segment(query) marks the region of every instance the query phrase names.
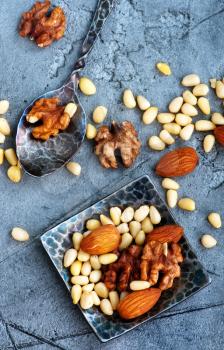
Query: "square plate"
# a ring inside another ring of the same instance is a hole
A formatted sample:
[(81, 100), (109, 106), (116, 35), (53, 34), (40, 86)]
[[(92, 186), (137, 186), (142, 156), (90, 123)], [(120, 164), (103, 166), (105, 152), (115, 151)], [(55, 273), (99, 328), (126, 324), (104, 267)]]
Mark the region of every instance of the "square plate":
[[(128, 184), (109, 196), (105, 198), (46, 232), (41, 238), (42, 243), (49, 256), (63, 280), (69, 292), (72, 286), (69, 281), (70, 277), (69, 271), (63, 267), (63, 257), (66, 250), (72, 246), (72, 233), (76, 231), (83, 232), (85, 223), (87, 219), (94, 217), (98, 218), (101, 213), (108, 215), (109, 208), (113, 206), (126, 207), (130, 205), (136, 208), (144, 204), (151, 204), (156, 206), (160, 212), (162, 217), (161, 225), (176, 223), (170, 212), (153, 185), (148, 176), (144, 176)], [(86, 310), (80, 309), (87, 321), (101, 341), (105, 342), (122, 334), (134, 328), (144, 322), (152, 319), (162, 312), (181, 302), (201, 289), (210, 283), (210, 279), (206, 271), (198, 260), (185, 236), (181, 238), (180, 243), (184, 257), (184, 261), (181, 265), (181, 277), (175, 280), (173, 287), (163, 292), (161, 297), (155, 306), (146, 314), (131, 321), (124, 321), (120, 319), (116, 313), (112, 316), (106, 316), (96, 307)]]

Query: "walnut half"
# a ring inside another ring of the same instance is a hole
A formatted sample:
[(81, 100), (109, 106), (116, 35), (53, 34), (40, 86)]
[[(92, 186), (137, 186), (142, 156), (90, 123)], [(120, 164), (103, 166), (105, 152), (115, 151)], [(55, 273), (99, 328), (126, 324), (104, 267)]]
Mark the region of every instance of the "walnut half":
[(95, 153), (99, 158), (101, 165), (106, 168), (117, 168), (118, 166), (116, 157), (116, 153), (121, 156), (122, 161), (125, 167), (130, 167), (133, 163), (138, 155), (140, 151), (141, 143), (138, 139), (138, 135), (132, 123), (128, 121), (125, 121), (119, 124), (113, 121), (110, 128), (107, 126), (101, 126), (99, 129), (95, 138), (96, 145), (95, 148)]

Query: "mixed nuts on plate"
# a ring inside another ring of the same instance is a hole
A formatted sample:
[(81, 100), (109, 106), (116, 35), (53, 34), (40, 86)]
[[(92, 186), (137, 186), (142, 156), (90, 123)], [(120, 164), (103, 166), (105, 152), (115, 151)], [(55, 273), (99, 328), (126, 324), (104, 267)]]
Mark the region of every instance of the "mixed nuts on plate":
[(70, 269), (72, 286), (71, 293), (74, 304), (80, 303), (81, 308), (88, 309), (95, 305), (100, 306), (101, 311), (107, 315), (112, 315), (115, 309), (123, 319), (131, 319), (146, 313), (155, 305), (163, 291), (172, 287), (175, 278), (179, 277), (181, 272), (179, 264), (183, 261), (180, 247), (178, 243), (183, 234), (183, 228), (177, 225), (153, 226), (160, 223), (161, 219), (160, 213), (155, 206), (143, 205), (135, 210), (130, 206), (122, 210), (118, 207), (110, 207), (110, 218), (101, 213), (100, 220), (90, 218), (86, 223), (87, 231), (83, 233), (75, 232), (72, 237), (73, 247), (67, 250), (64, 256), (63, 266)]

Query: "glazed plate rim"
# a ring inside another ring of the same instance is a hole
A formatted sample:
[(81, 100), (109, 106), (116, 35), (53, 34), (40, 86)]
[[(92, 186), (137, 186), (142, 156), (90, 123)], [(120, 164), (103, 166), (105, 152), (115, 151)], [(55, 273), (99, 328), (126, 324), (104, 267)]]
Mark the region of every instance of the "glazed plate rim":
[[(66, 218), (60, 222), (53, 225), (42, 234), (40, 238), (42, 244), (44, 248), (50, 259), (64, 283), (69, 292), (69, 289), (63, 276), (60, 272), (52, 256), (46, 247), (47, 245), (44, 239), (49, 233), (53, 229), (55, 230), (60, 227), (60, 225), (67, 223), (72, 219), (75, 222), (79, 216), (86, 212), (87, 210), (92, 208), (99, 204), (105, 200), (109, 200), (113, 196), (120, 192), (120, 191), (133, 184), (145, 178), (146, 178), (148, 183), (152, 185), (154, 190), (157, 194), (162, 204), (165, 206), (168, 213), (175, 223), (178, 224), (170, 210), (164, 201), (160, 196), (154, 184), (150, 179), (149, 175), (145, 174), (139, 177), (138, 177), (124, 185), (110, 194), (103, 197), (79, 212), (73, 215), (71, 211), (71, 216)], [(76, 305), (80, 310), (85, 319), (99, 339), (103, 343), (116, 338), (130, 331), (144, 323), (152, 320), (164, 312), (174, 307), (192, 296), (210, 284), (212, 280), (210, 276), (202, 264), (198, 259), (185, 234), (184, 237), (191, 250), (195, 255), (197, 260), (200, 264), (207, 279), (206, 283), (202, 285), (195, 291), (172, 304), (166, 307), (154, 315), (150, 316), (147, 318), (134, 325), (130, 328), (123, 330), (118, 334), (113, 335), (108, 338), (103, 338), (94, 325), (88, 318), (87, 314), (83, 311), (79, 304)]]

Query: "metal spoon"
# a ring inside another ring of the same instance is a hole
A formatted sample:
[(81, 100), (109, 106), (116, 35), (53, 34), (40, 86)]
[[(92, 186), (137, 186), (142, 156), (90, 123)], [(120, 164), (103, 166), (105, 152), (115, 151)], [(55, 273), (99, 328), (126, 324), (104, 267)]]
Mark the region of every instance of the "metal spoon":
[[(43, 176), (51, 173), (68, 162), (77, 151), (81, 145), (85, 136), (86, 128), (86, 116), (77, 96), (76, 92), (79, 80), (79, 73), (85, 66), (85, 62), (105, 22), (117, 0), (99, 0), (92, 23), (83, 44), (80, 57), (75, 65), (74, 70), (64, 85), (58, 89), (46, 93), (36, 98), (24, 111), (17, 126), (16, 145), (17, 155), (20, 162), (25, 171), (31, 175), (36, 176)], [(41, 141), (35, 140), (32, 136), (32, 125), (26, 121), (26, 116), (32, 107), (35, 101), (41, 98), (49, 98), (52, 97), (59, 97), (62, 104), (65, 105), (69, 102), (75, 102), (78, 108), (71, 120), (68, 128), (64, 131), (46, 141)]]

